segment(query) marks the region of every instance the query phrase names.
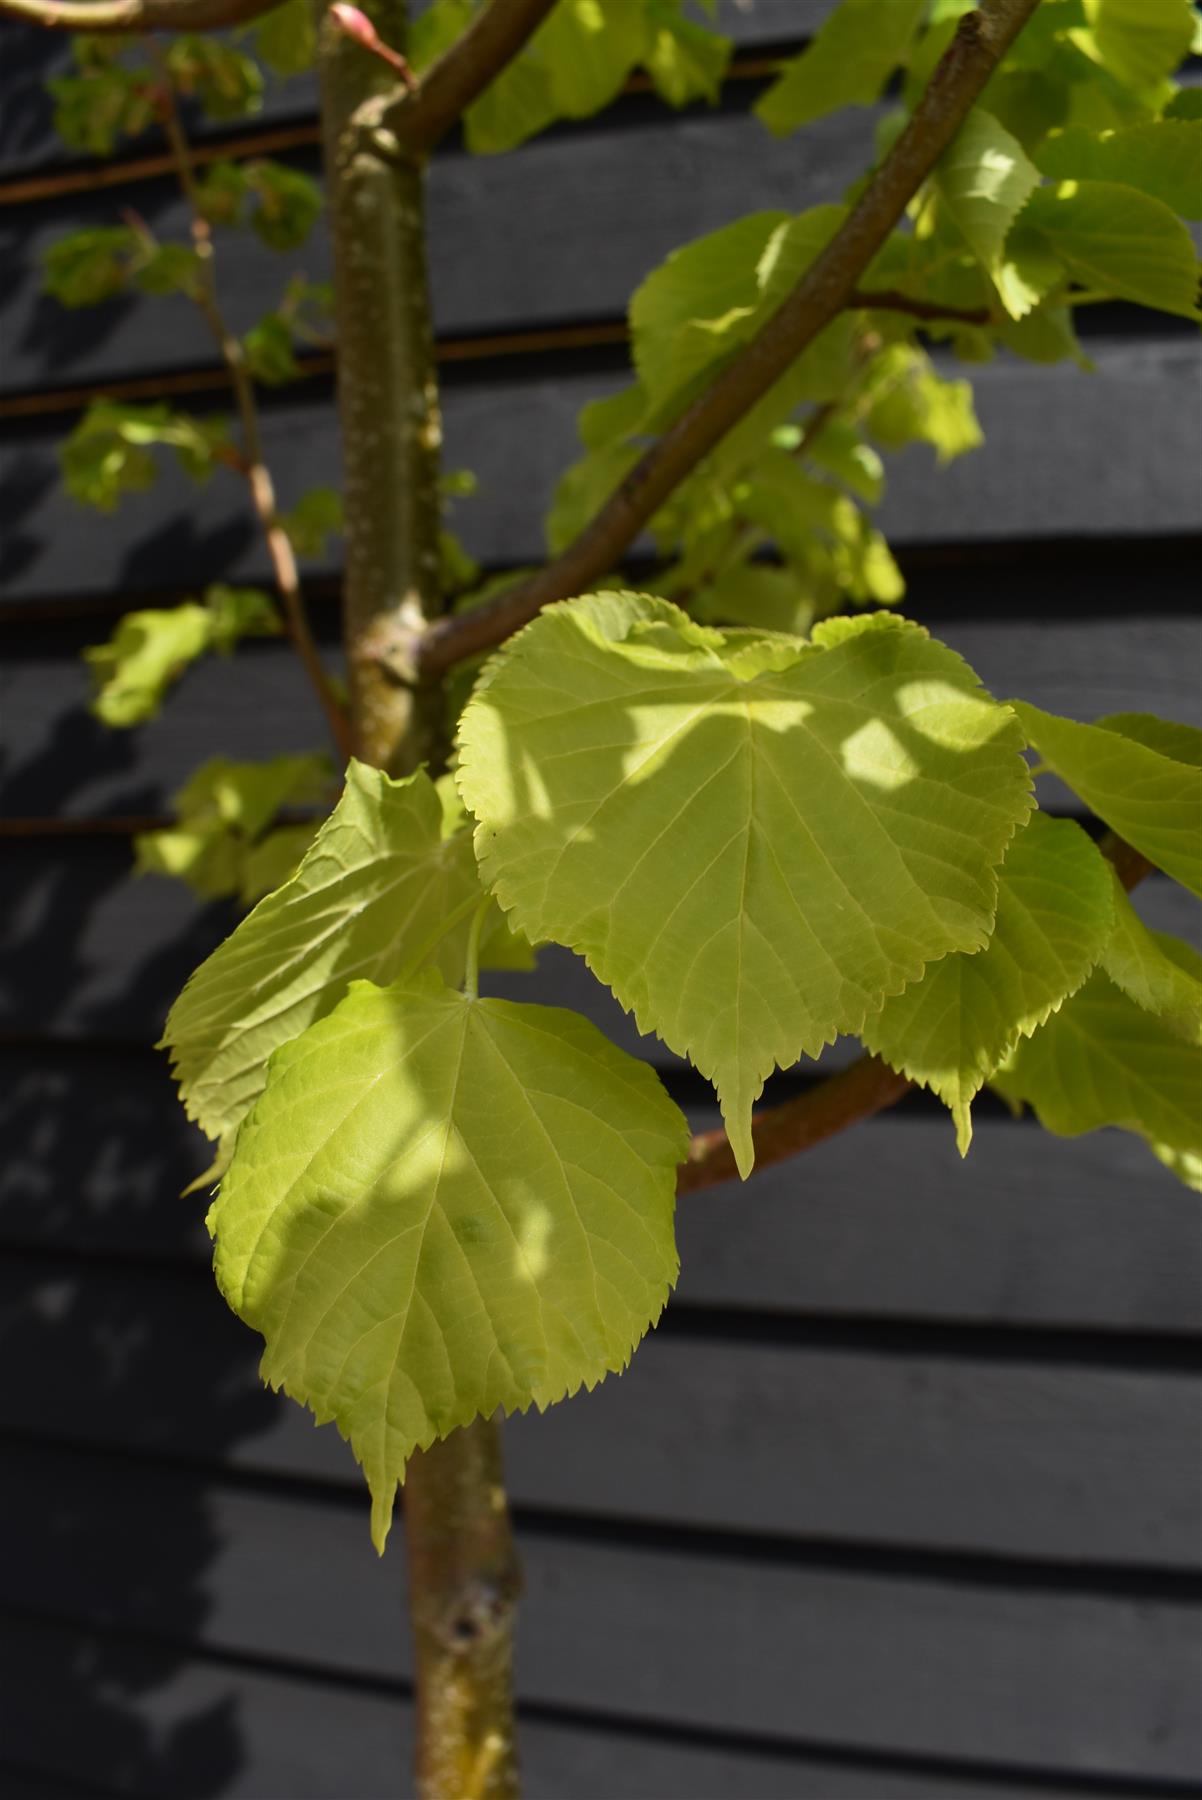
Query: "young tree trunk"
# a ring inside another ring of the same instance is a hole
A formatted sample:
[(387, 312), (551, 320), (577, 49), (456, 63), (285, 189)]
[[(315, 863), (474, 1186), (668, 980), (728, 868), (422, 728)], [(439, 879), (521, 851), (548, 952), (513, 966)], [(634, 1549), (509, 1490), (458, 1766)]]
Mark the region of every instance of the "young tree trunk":
[[(423, 168), (416, 159), (385, 164), (356, 141), (347, 123), (361, 102), (391, 85), (390, 72), (360, 46), (323, 23), (324, 0), (318, 0), (322, 116), (335, 273), (339, 403), (347, 542), (343, 600), (355, 748), (361, 758), (397, 774), (445, 760), (444, 700), (437, 684), (416, 690), (388, 670), (386, 653), (439, 611), (439, 458), (441, 427), (428, 301)], [(483, 1419), (411, 1459), (403, 1492), (417, 1691), (416, 1785), (422, 1800), (513, 1800), (518, 1788), (512, 1692), (512, 1644), (519, 1576), (501, 1470), (498, 1428)], [(364, 7), (385, 44), (404, 49), (404, 0), (369, 0)]]

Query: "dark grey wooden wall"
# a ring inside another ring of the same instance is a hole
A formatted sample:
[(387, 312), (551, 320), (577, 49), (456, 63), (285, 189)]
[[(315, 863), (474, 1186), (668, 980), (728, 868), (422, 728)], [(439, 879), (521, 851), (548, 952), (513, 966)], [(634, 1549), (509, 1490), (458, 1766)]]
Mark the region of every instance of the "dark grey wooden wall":
[[(1053, 1141), (985, 1104), (967, 1169), (938, 1110), (917, 1098), (841, 1142), (683, 1206), (681, 1290), (628, 1376), (505, 1434), (528, 1579), (519, 1665), (529, 1794), (539, 1800), (917, 1800), (1198, 1793), (1202, 1528), (1199, 1451), (1202, 1240), (1198, 1204), (1128, 1138)], [(0, 998), (0, 1434), (0, 1793), (370, 1800), (403, 1792), (409, 1672), (400, 1545), (375, 1562), (359, 1480), (339, 1440), (258, 1386), (255, 1339), (225, 1312), (207, 1274), (201, 1202), (177, 1197), (202, 1162), (153, 1047), (169, 998), (231, 921), (165, 882), (129, 880), (129, 840), (204, 754), (260, 755), (318, 742), (320, 723), (285, 651), (268, 644), (189, 675), (159, 722), (116, 736), (89, 719), (79, 651), (136, 601), (186, 595), (208, 576), (264, 573), (236, 482), (216, 480), (199, 495), (171, 478), (109, 520), (78, 511), (59, 493), (54, 446), (98, 390), (217, 407), (225, 397), (204, 333), (182, 302), (121, 303), (67, 317), (37, 292), (40, 251), (64, 230), (132, 205), (165, 231), (181, 216), (154, 143), (98, 175), (55, 150), (39, 85), (63, 47), (11, 27), (0, 32), (0, 802), (6, 947)], [(674, 116), (634, 91), (605, 116), (490, 162), (447, 147), (431, 170), (434, 280), (451, 464), (476, 469), (482, 493), (459, 514), (463, 537), (490, 568), (527, 561), (581, 401), (622, 380), (622, 307), (634, 282), (674, 244), (753, 209), (834, 198), (864, 160), (872, 119), (856, 112), (777, 144), (747, 114), (768, 53), (812, 29), (821, 0), (752, 0), (722, 9), (741, 46), (721, 107)], [(1117, 309), (1089, 317), (1094, 375), (998, 360), (975, 377), (989, 446), (937, 476), (921, 450), (894, 460), (884, 518), (910, 580), (909, 610), (962, 650), (995, 689), (1085, 717), (1124, 705), (1196, 720), (1202, 676), (1193, 561), (1199, 520), (1198, 357), (1188, 332)], [(284, 499), (338, 475), (329, 365), (317, 358), (304, 385), (269, 404), (266, 435)], [(242, 140), (315, 166), (313, 95), (303, 84), (274, 97)], [(222, 289), (240, 325), (271, 304), (280, 266), (237, 237), (220, 247)], [(535, 991), (588, 1009), (628, 1044), (631, 1027), (568, 956), (550, 956)], [(1195, 911), (1158, 880), (1140, 892), (1150, 916), (1193, 934)], [(320, 635), (337, 639), (337, 567), (310, 583)], [(703, 1119), (702, 1088), (669, 1062), (673, 1090)], [(321, 237), (301, 260), (315, 278), (329, 265)]]

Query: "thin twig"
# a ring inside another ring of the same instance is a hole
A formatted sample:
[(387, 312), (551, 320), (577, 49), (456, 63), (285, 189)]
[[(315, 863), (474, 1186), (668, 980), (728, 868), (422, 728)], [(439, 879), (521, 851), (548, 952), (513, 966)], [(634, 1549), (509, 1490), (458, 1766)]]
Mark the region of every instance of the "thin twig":
[(432, 64), (413, 91), (368, 101), (360, 110), (355, 123), (370, 137), (374, 151), (385, 156), (412, 156), (426, 154), (522, 49), (551, 10), (555, 0), (491, 0), (441, 58)]
[(1001, 322), (1003, 315), (988, 307), (958, 307), (910, 296), (899, 290), (866, 290), (857, 288), (850, 293), (847, 303), (849, 307), (904, 313), (923, 321), (955, 323), (982, 327)]
[(279, 5), (282, 0), (0, 0), (0, 12), (46, 29), (96, 34), (135, 33), (156, 30), (187, 32), (215, 30), (246, 23)]
[[(866, 1055), (800, 1096), (756, 1114), (751, 1124), (757, 1170), (794, 1156), (895, 1104), (915, 1085), (876, 1056)], [(678, 1196), (734, 1179), (737, 1169), (726, 1131), (719, 1128), (693, 1136), (687, 1161), (680, 1168), (677, 1181)], [(1113, 865), (1125, 889), (1132, 890), (1154, 866), (1116, 833), (1106, 832), (1097, 847)]]
[(995, 67), (1037, 5), (1039, 0), (985, 0), (979, 9), (966, 13), (904, 131), (827, 248), (813, 262), (779, 310), (729, 366), (646, 453), (588, 525), (556, 560), (483, 607), (434, 622), (408, 649), (414, 676), (426, 680), (506, 639), (548, 604), (587, 591), (600, 576), (617, 565), (649, 520), (680, 483), (767, 391), (826, 325), (848, 305), (862, 275), (953, 138)]
[(278, 516), (273, 482), (266, 461), (255, 393), (241, 341), (227, 326), (216, 295), (211, 230), (203, 214), (189, 147), (166, 66), (154, 45), (149, 47), (160, 73), (162, 89), (161, 118), (181, 187), (192, 213), (191, 231), (199, 265), (199, 283), (192, 294), (207, 323), (227, 370), (238, 412), (242, 438), (241, 471), (247, 480), (254, 509), (264, 538), (283, 605), (287, 632), (323, 711), (341, 755), (347, 759), (353, 751), (349, 720), (333, 689), (311, 633), (304, 606), (299, 574), (291, 541)]

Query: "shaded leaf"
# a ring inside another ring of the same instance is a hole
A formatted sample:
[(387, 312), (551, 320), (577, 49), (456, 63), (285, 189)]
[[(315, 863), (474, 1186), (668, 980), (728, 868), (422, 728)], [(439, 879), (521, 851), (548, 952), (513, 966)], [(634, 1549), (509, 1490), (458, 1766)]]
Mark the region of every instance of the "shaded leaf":
[(753, 110), (775, 135), (784, 135), (813, 120), (849, 104), (870, 104), (877, 99), (894, 69), (905, 61), (923, 10), (922, 0), (840, 0), (820, 28), (810, 45), (791, 61)]
[(1078, 825), (1036, 813), (1013, 839), (999, 873), (996, 924), (987, 946), (974, 954), (952, 954), (929, 966), (922, 978), (885, 1003), (860, 1034), (866, 1046), (907, 1076), (935, 1092), (952, 1111), (961, 1155), (966, 1154), (972, 1137), (971, 1101), (1021, 1038), (1030, 1036), (1089, 976), (1113, 927), (1112, 872)]

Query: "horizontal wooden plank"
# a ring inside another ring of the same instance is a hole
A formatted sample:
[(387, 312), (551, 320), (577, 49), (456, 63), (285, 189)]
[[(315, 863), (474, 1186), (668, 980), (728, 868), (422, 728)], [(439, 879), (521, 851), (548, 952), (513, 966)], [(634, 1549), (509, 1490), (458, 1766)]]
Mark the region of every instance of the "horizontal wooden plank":
[[(1198, 523), (1198, 446), (1191, 408), (1181, 403), (1197, 382), (1198, 348), (1184, 341), (1102, 342), (1096, 346), (1097, 373), (1089, 377), (1073, 367), (1042, 368), (1002, 358), (976, 371), (975, 382), (987, 445), (936, 474), (927, 450), (916, 446), (893, 459), (880, 523), (899, 545), (1192, 531)], [(0, 441), (0, 503), (8, 526), (0, 557), (0, 597), (20, 603), (44, 597), (191, 588), (208, 579), (263, 579), (263, 554), (249, 523), (243, 483), (227, 470), (199, 490), (170, 466), (152, 491), (129, 499), (115, 516), (99, 516), (70, 501), (61, 490), (54, 448), (62, 429), (40, 422)], [(559, 474), (576, 453), (575, 416), (584, 401), (622, 385), (618, 374), (555, 372), (540, 364), (452, 384), (445, 391), (446, 466), (474, 468), (481, 491), (456, 509), (456, 526), (476, 558), (493, 567), (528, 562), (542, 554), (541, 518)], [(314, 485), (338, 483), (335, 419), (328, 398), (311, 397), (275, 407), (265, 417), (265, 443), (284, 507)]]
[[(623, 317), (633, 288), (676, 246), (755, 210), (777, 207), (791, 212), (838, 198), (871, 161), (873, 114), (857, 107), (820, 121), (807, 134), (804, 162), (792, 140), (773, 138), (748, 112), (703, 110), (680, 117), (646, 106), (637, 121), (557, 132), (502, 157), (439, 156), (431, 165), (428, 201), (432, 300), (436, 332), (455, 337)], [(0, 396), (206, 367), (215, 362), (211, 336), (196, 306), (182, 297), (125, 297), (82, 312), (66, 310), (42, 292), (42, 261), (51, 246), (69, 232), (116, 221), (129, 197), (118, 189), (0, 212), (0, 339), (7, 347), (0, 378)], [(229, 323), (242, 332), (276, 306), (287, 271), (301, 266), (312, 280), (331, 279), (329, 236), (321, 221), (302, 250), (282, 258), (245, 231), (218, 234), (215, 266)], [(137, 209), (161, 240), (187, 241), (189, 214), (169, 177), (138, 187)], [(320, 173), (317, 149), (289, 159), (312, 176)]]
[[(53, 130), (51, 105), (45, 91), (46, 80), (72, 70), (68, 43), (62, 36), (6, 21), (0, 24), (0, 182), (29, 171), (73, 161), (76, 155), (61, 144)], [(715, 22), (744, 53), (799, 40), (811, 32), (830, 9), (831, 0), (718, 0)], [(271, 79), (259, 114), (237, 125), (238, 132), (277, 125), (283, 121), (313, 118), (317, 108), (316, 82), (312, 77), (299, 77), (283, 83)], [(158, 134), (148, 133), (142, 141), (122, 147), (124, 160), (158, 148)], [(229, 134), (230, 127), (213, 127), (197, 122), (194, 134), (201, 139)], [(423, 10), (419, 0), (413, 13)]]
[[(72, 1794), (117, 1792), (92, 1782), (120, 1782), (120, 1792), (149, 1799), (219, 1792), (225, 1800), (256, 1800), (283, 1794), (290, 1800), (340, 1800), (404, 1792), (411, 1742), (411, 1708), (403, 1694), (347, 1685), (312, 1674), (272, 1672), (209, 1659), (189, 1649), (142, 1644), (46, 1621), (0, 1619), (0, 1657), (6, 1669), (9, 1755), (30, 1760), (46, 1777), (2, 1768), (7, 1800), (64, 1800), (64, 1781)], [(522, 1785), (529, 1800), (801, 1800), (1058, 1800), (1064, 1786), (1027, 1776), (858, 1756), (853, 1750), (790, 1755), (783, 1749), (705, 1738), (578, 1718), (569, 1723), (527, 1713), (518, 1721)], [(1147, 1789), (1107, 1782), (1103, 1788), (1073, 1785), (1086, 1800), (1146, 1800)]]
[[(1088, 1775), (1189, 1779), (1199, 1773), (1195, 1679), (1202, 1671), (1193, 1609), (1146, 1599), (999, 1587), (808, 1566), (643, 1544), (604, 1543), (525, 1532), (525, 1581), (517, 1679), (522, 1699), (625, 1717), (901, 1754), (955, 1757)], [(123, 1472), (71, 1462), (17, 1462), (3, 1494), (26, 1554), (7, 1560), (0, 1584), (29, 1604), (159, 1632), (165, 1604), (204, 1647), (378, 1678), (409, 1675), (409, 1650), (402, 1631), (402, 1552), (399, 1542), (379, 1565), (358, 1512), (313, 1498), (282, 1500), (143, 1471)]]
[[(918, 1320), (1196, 1334), (1202, 1330), (1202, 1208), (1127, 1134), (1101, 1133), (1071, 1143), (985, 1113), (977, 1122), (970, 1161), (957, 1158), (948, 1121), (910, 1107), (816, 1148), (800, 1161), (757, 1172), (748, 1188), (735, 1184), (692, 1196), (677, 1214), (682, 1266), (678, 1299), (694, 1305), (828, 1317)], [(182, 1115), (163, 1058), (61, 1046), (41, 1051), (0, 1049), (0, 1243), (7, 1248), (206, 1261), (210, 1252), (199, 1203), (176, 1198), (208, 1162), (204, 1141)], [(716, 1113), (694, 1114), (698, 1129), (716, 1124)], [(871, 1178), (882, 1167), (890, 1171), (887, 1183)]]
[[(107, 636), (108, 622), (97, 620), (40, 631), (24, 626), (6, 647), (0, 678), (0, 817), (140, 817), (169, 810), (171, 797), (201, 761), (215, 753), (249, 759), (319, 746), (325, 741), (325, 724), (292, 652), (286, 645), (247, 646), (235, 659), (213, 658), (196, 666), (174, 691), (159, 718), (134, 731), (111, 731), (90, 716), (91, 675), (81, 650)], [(1057, 619), (1064, 574), (1045, 574), (1036, 555), (1026, 571), (917, 570), (905, 606), (914, 619), (958, 603), (965, 616), (934, 621), (932, 630), (966, 658), (994, 694), (1023, 697), (1052, 711), (1088, 719), (1121, 709), (1150, 711), (1189, 723), (1202, 715), (1202, 619), (1179, 613), (1130, 617), (1130, 577), (1104, 583), (1095, 564), (1081, 571), (1091, 605), (1115, 604), (1121, 615)], [(1156, 592), (1161, 605), (1193, 596), (1195, 564), (1184, 559), (1159, 568)], [(990, 618), (990, 598), (1001, 608), (1020, 582), (1024, 611), (1044, 599), (1044, 617)], [(331, 665), (342, 669), (341, 651), (328, 644)], [(333, 609), (322, 606), (323, 625), (334, 625)]]
[[(132, 880), (129, 843), (113, 837), (67, 837), (59, 839), (10, 838), (4, 846), (7, 911), (4, 967), (0, 971), (0, 1033), (30, 1038), (109, 1039), (130, 1045), (157, 1041), (170, 1005), (192, 971), (230, 930), (237, 916), (228, 903), (200, 905), (180, 883), (156, 875)], [(677, 1060), (635, 1031), (632, 1022), (573, 955), (554, 946), (545, 952), (541, 976), (493, 975), (489, 984), (498, 993), (582, 1010), (623, 1047), (669, 1066)], [(1197, 907), (1184, 891), (1163, 878), (1146, 882), (1139, 891), (1138, 907), (1159, 927), (1193, 939), (1197, 934)], [(838, 1046), (823, 1054), (822, 1067), (835, 1067), (843, 1054)]]
[[(1202, 1564), (1202, 1384), (1188, 1372), (974, 1357), (971, 1340), (912, 1351), (867, 1337), (860, 1346), (707, 1339), (669, 1329), (644, 1343), (627, 1375), (546, 1414), (513, 1420), (506, 1430), (511, 1492), (521, 1504), (598, 1516), (645, 1519), (808, 1539), (1154, 1568)], [(259, 1340), (228, 1314), (205, 1273), (45, 1267), (13, 1255), (0, 1271), (2, 1335), (10, 1366), (26, 1372), (0, 1399), (0, 1425), (53, 1438), (221, 1461), (236, 1468), (355, 1481), (348, 1450), (332, 1429), (316, 1431), (305, 1413), (258, 1388)]]

